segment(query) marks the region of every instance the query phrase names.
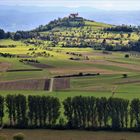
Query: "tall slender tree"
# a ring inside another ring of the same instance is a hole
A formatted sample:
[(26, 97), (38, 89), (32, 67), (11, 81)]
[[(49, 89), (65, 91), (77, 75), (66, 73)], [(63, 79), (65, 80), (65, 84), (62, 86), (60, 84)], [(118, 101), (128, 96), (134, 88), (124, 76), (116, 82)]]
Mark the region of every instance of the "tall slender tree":
[(2, 127), (3, 123), (4, 111), (4, 97), (0, 96), (0, 124)]

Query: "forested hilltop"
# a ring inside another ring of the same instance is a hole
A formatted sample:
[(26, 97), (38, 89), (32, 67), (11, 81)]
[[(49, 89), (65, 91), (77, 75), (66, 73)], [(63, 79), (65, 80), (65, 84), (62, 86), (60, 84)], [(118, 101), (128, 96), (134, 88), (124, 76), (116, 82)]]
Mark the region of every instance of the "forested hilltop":
[(76, 47), (81, 48), (85, 48), (89, 47), (97, 50), (118, 51), (140, 51), (140, 27), (129, 26), (125, 25), (118, 26), (101, 23), (85, 19), (81, 17), (80, 17), (77, 12), (76, 14), (71, 14), (67, 17), (62, 18), (58, 18), (57, 20), (52, 21), (48, 24), (46, 25), (42, 25), (35, 29), (31, 31), (18, 31), (14, 33), (9, 32), (5, 32), (1, 28), (0, 33), (0, 39), (10, 38), (14, 40), (21, 40), (28, 45), (32, 44), (37, 46), (50, 47), (69, 47), (71, 48)]

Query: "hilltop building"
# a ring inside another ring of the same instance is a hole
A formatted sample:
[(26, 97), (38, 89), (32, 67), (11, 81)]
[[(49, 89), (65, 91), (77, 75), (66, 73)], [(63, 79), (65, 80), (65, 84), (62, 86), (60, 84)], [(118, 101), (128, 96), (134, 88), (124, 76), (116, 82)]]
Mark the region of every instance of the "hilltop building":
[(72, 21), (76, 21), (80, 22), (84, 20), (82, 17), (80, 17), (78, 13), (73, 13), (69, 15), (69, 19)]
[(79, 16), (79, 14), (77, 13), (73, 13), (69, 15), (69, 18), (75, 18)]

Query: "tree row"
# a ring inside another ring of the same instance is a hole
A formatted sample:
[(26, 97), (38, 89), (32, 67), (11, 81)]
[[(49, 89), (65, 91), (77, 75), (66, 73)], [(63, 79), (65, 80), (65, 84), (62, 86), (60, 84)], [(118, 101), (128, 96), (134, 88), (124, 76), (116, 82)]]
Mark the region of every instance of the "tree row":
[(135, 130), (140, 131), (140, 99), (134, 99), (131, 101), (125, 99), (117, 98), (107, 98), (101, 97), (103, 98), (87, 97), (79, 96), (73, 97), (69, 97), (61, 103), (59, 99), (55, 97), (49, 96), (29, 96), (27, 97), (23, 95), (7, 95), (6, 97), (0, 96), (0, 125), (4, 127), (19, 128), (48, 128), (71, 129), (93, 129), (98, 130), (96, 129), (107, 130)]

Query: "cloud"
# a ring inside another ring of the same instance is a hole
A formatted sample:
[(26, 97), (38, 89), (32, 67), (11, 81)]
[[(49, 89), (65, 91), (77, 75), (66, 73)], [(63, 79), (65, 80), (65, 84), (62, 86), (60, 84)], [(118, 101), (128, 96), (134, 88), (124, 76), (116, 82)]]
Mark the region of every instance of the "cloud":
[(0, 0), (0, 4), (3, 5), (1, 4), (8, 5), (20, 5), (37, 6), (58, 6), (71, 7), (75, 8), (76, 7), (81, 7), (81, 6), (97, 8), (97, 9), (114, 10), (139, 10), (140, 8), (140, 1), (138, 0)]

